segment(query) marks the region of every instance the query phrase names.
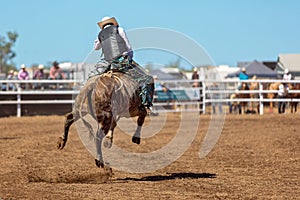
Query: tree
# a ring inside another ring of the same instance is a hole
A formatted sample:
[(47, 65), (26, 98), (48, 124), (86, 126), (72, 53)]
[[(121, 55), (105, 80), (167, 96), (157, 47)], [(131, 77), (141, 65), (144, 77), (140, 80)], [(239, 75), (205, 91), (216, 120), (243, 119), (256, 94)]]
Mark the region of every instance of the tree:
[(3, 73), (8, 71), (12, 64), (12, 60), (16, 55), (16, 54), (12, 49), (17, 39), (18, 35), (16, 32), (7, 32), (7, 38), (5, 37), (0, 35), (0, 73)]
[(181, 59), (179, 56), (176, 61), (170, 61), (169, 64), (168, 64), (164, 67), (173, 68), (177, 68), (181, 70), (184, 70), (184, 68), (180, 66)]

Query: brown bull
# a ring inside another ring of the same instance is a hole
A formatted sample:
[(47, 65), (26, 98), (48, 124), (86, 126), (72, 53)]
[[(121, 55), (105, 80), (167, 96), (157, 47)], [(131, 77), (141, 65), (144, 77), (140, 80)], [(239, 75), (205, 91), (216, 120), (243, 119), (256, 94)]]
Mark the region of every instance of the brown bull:
[[(95, 143), (97, 151), (97, 156), (95, 160), (98, 167), (104, 167), (104, 163), (101, 149), (102, 139), (104, 139), (104, 146), (110, 148), (113, 140), (113, 133), (114, 129), (117, 125), (117, 120), (121, 117), (133, 117), (138, 116), (136, 130), (132, 138), (132, 143), (140, 144), (140, 138), (141, 128), (147, 115), (147, 111), (143, 105), (141, 105), (140, 92), (140, 88), (137, 81), (132, 79), (131, 77), (123, 73), (109, 71), (109, 72), (101, 75), (95, 76), (89, 79), (76, 98), (74, 107), (72, 112), (67, 114), (64, 126), (64, 133), (62, 137), (60, 137), (57, 143), (59, 150), (63, 149), (67, 141), (69, 128), (76, 121), (80, 119), (90, 131), (90, 136), (96, 138)], [(95, 131), (83, 117), (89, 113), (99, 124), (99, 129)]]

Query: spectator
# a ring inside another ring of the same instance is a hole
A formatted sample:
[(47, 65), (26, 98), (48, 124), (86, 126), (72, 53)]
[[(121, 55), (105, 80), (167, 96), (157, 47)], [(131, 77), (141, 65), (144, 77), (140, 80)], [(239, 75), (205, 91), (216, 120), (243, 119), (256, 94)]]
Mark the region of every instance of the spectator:
[[(283, 84), (281, 84), (279, 85), (278, 98), (282, 99), (286, 97), (288, 90), (289, 89), (285, 88)], [(286, 102), (280, 101), (282, 102), (278, 102), (278, 113), (280, 114), (285, 113), (285, 110)]]
[(288, 69), (286, 68), (284, 72), (283, 79), (283, 80), (288, 81), (292, 79), (292, 75), (290, 74)]
[(196, 67), (193, 69), (192, 80), (194, 80), (192, 88), (193, 87), (199, 87), (199, 77), (198, 70)]
[[(221, 114), (223, 112), (222, 109), (222, 103), (220, 102), (212, 102), (212, 106), (213, 114), (216, 114), (216, 106), (218, 106), (219, 113)], [(212, 100), (216, 100), (221, 99), (221, 95), (218, 93), (213, 93), (211, 96)], [(213, 83), (213, 84), (210, 89), (214, 92), (220, 91), (219, 87), (218, 87), (217, 83)]]
[(161, 84), (158, 80), (158, 78), (155, 74), (154, 76), (153, 74), (154, 84), (155, 91), (160, 91), (164, 90), (165, 86)]
[(21, 67), (21, 69), (18, 74), (18, 79), (21, 80), (28, 80), (29, 78), (29, 74), (27, 70), (26, 71), (26, 67), (25, 64), (22, 64)]
[(52, 67), (50, 69), (49, 79), (53, 80), (57, 80), (66, 79), (66, 76), (65, 75), (59, 66), (58, 62), (54, 61)]
[(229, 112), (230, 114), (234, 112), (235, 113), (239, 112), (237, 113), (241, 114), (241, 106), (239, 102), (233, 101), (237, 98), (237, 94), (235, 93), (230, 95), (230, 100), (233, 100), (229, 102)]
[(8, 73), (7, 78), (7, 80), (13, 80), (14, 78), (14, 70), (10, 70)]
[[(33, 79), (36, 80), (43, 80), (44, 78), (44, 65), (40, 64), (38, 67), (38, 69), (34, 72)], [(39, 88), (44, 89), (44, 84), (42, 83), (34, 83), (33, 85), (34, 89), (35, 89)]]
[[(292, 75), (290, 74), (288, 69), (286, 68), (284, 72), (283, 79), (284, 81), (288, 81), (292, 80)], [(283, 82), (283, 84), (286, 89), (290, 89), (288, 87), (289, 83), (285, 82), (284, 84)]]
[[(23, 65), (22, 63), (21, 68), (18, 74), (18, 80), (28, 80), (29, 78), (29, 74), (27, 70), (26, 71), (26, 67), (24, 63)], [(21, 83), (20, 86), (23, 90), (24, 89), (28, 87), (28, 86), (27, 82), (25, 85), (25, 83)]]
[(249, 78), (248, 74), (246, 73), (246, 69), (244, 68), (243, 67), (239, 75), (239, 79), (242, 80), (248, 80)]
[[(8, 90), (12, 90), (12, 91), (16, 90), (16, 86), (15, 83), (7, 83), (9, 84), (4, 84), (2, 85), (2, 89), (3, 91)], [(16, 79), (14, 75), (14, 70), (10, 70), (7, 75), (6, 79), (9, 80), (14, 80)]]
[[(239, 79), (242, 80), (248, 80), (249, 78), (248, 74), (246, 73), (246, 69), (247, 68), (243, 67), (239, 75)], [(238, 90), (249, 90), (249, 84), (245, 82), (240, 82), (238, 86)], [(249, 108), (248, 110), (250, 103), (251, 102), (246, 102), (246, 112), (248, 112)], [(250, 97), (250, 95), (248, 94), (241, 94), (237, 96), (245, 96), (249, 95), (249, 99)]]
[(36, 80), (40, 80), (44, 79), (44, 65), (40, 64), (38, 67), (38, 69), (34, 72), (33, 79)]

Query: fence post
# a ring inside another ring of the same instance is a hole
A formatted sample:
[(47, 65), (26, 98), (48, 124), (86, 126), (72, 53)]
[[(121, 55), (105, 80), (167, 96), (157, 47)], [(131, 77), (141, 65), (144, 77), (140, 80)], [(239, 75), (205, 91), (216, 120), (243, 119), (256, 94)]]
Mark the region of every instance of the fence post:
[(202, 81), (202, 98), (203, 96), (202, 101), (202, 113), (205, 114), (206, 112), (206, 86), (205, 81)]
[(18, 91), (17, 98), (17, 103), (18, 101), (17, 108), (17, 117), (21, 117), (21, 88), (19, 85), (17, 91)]
[(263, 102), (263, 95), (262, 90), (263, 92), (263, 86), (261, 82), (259, 84), (259, 107), (260, 115), (263, 115), (264, 110), (262, 109), (264, 109)]

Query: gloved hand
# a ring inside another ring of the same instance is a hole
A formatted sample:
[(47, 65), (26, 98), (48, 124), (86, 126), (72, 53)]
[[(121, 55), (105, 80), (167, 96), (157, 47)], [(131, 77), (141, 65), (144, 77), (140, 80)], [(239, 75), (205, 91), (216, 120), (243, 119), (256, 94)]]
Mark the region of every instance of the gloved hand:
[(133, 51), (129, 51), (127, 54), (131, 61), (133, 58)]

